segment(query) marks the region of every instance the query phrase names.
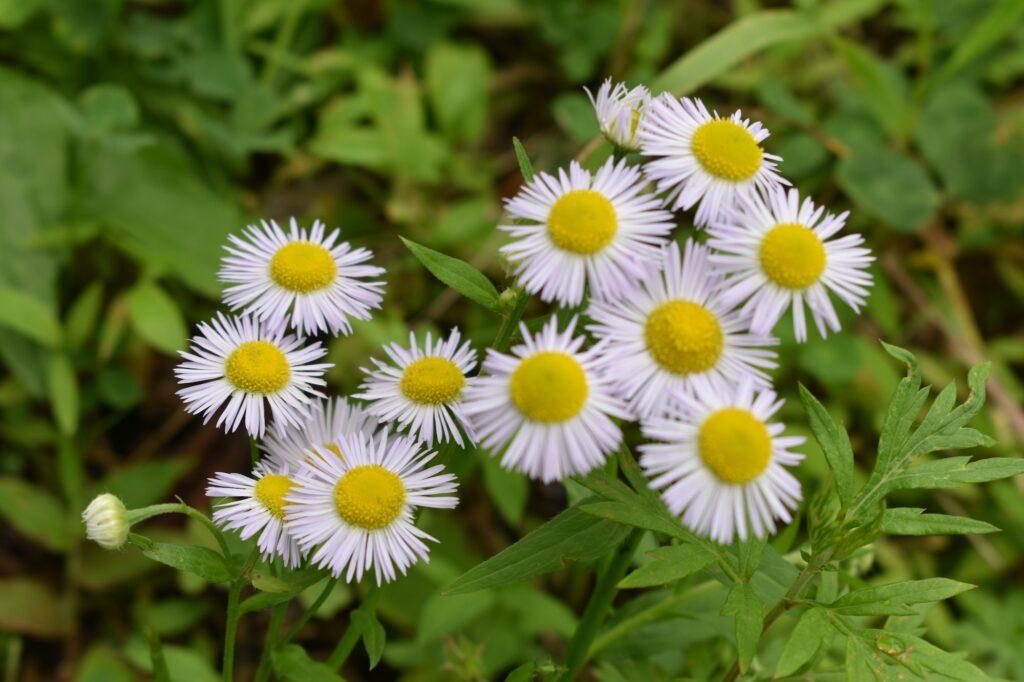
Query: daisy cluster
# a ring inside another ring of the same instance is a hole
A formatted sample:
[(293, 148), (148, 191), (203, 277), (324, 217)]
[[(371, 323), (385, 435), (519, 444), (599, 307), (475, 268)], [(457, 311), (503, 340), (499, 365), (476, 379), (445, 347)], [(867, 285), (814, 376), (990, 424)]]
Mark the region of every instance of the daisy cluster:
[[(860, 235), (841, 235), (848, 214), (832, 214), (800, 195), (778, 171), (780, 159), (762, 148), (769, 130), (739, 113), (723, 118), (699, 101), (608, 82), (591, 98), (602, 130), (619, 151), (592, 173), (575, 161), (552, 174), (540, 172), (506, 202), (508, 242), (502, 249), (520, 289), (563, 310), (520, 326), (521, 343), (507, 351), (489, 348), (482, 360), (457, 329), (385, 346), (351, 399), (324, 395), (325, 349), (312, 335), (344, 335), (381, 305), (384, 284), (370, 252), (341, 241), (317, 222), (307, 231), (292, 221), (287, 232), (271, 220), (231, 238), (221, 272), (225, 302), (234, 312), (203, 324), (176, 371), (187, 408), (231, 432), (243, 423), (263, 455), (249, 474), (219, 473), (210, 479), (208, 494), (219, 499), (213, 519), (247, 538), (255, 536), (264, 555), (294, 567), (305, 559), (354, 581), (372, 569), (379, 584), (427, 557), (429, 536), (413, 523), (419, 507), (450, 508), (456, 506), (456, 478), (435, 462), (434, 446), (477, 447), (500, 459), (502, 466), (546, 483), (588, 473), (623, 445), (623, 424), (636, 420), (648, 442), (639, 446), (640, 464), (670, 510), (694, 531), (723, 543), (774, 532), (778, 522), (789, 522), (802, 492), (790, 470), (803, 456), (791, 450), (804, 442), (772, 419), (782, 405), (771, 386), (776, 363), (774, 326), (790, 310), (797, 342), (806, 341), (809, 316), (821, 337), (841, 329), (832, 297), (859, 311), (869, 293), (871, 256)], [(692, 210), (693, 235), (674, 235), (679, 215)]]

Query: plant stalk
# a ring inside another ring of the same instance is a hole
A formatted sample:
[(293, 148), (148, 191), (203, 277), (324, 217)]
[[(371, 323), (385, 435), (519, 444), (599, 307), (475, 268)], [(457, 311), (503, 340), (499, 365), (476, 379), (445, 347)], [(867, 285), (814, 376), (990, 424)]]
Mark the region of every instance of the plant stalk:
[[(332, 669), (340, 671), (362, 634), (359, 628), (355, 627), (351, 620), (344, 634), (329, 658), (327, 663)], [(373, 585), (362, 599), (359, 610), (375, 611), (377, 603), (380, 597), (380, 589)]]

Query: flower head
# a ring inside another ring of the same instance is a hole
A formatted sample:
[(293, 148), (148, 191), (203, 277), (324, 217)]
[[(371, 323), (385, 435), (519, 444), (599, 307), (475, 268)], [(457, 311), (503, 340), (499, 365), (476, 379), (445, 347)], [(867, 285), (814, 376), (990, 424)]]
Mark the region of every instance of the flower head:
[(342, 456), (338, 444), (343, 437), (352, 433), (361, 433), (370, 437), (377, 431), (377, 420), (361, 406), (344, 398), (339, 397), (328, 399), (316, 399), (312, 404), (307, 416), (300, 426), (285, 424), (278, 425), (268, 433), (260, 448), (273, 465), (291, 473), (297, 472), (310, 457), (315, 456), (316, 448), (330, 450), (337, 456)]
[(463, 446), (463, 430), (471, 442), (474, 437), (463, 409), (463, 390), (467, 382), (467, 376), (477, 366), (477, 355), (468, 342), (462, 342), (458, 329), (452, 329), (447, 339), (434, 340), (428, 331), (422, 350), (418, 344), (414, 334), (410, 332), (408, 349), (394, 342), (383, 347), (391, 362), (387, 363), (372, 358), (376, 369), (362, 369), (369, 377), (364, 381), (355, 397), (370, 401), (368, 410), (382, 422), (396, 422), (399, 429), (408, 429), (411, 435), (430, 446), (437, 442), (452, 440)]
[(805, 302), (822, 337), (840, 329), (840, 322), (829, 296), (831, 291), (856, 311), (864, 304), (873, 277), (866, 269), (874, 259), (858, 233), (832, 239), (843, 227), (848, 213), (827, 214), (807, 197), (801, 202), (797, 190), (781, 190), (768, 194), (767, 201), (757, 198), (747, 199), (709, 231), (709, 245), (719, 252), (710, 258), (727, 277), (724, 298), (731, 306), (743, 303), (741, 313), (750, 317), (752, 330), (756, 333), (769, 333), (788, 307), (792, 307), (795, 334), (798, 341), (807, 340), (807, 329), (804, 307)]
[(128, 536), (130, 525), (128, 521), (126, 507), (118, 497), (109, 493), (104, 493), (94, 498), (82, 513), (82, 519), (86, 526), (86, 537), (106, 549), (119, 549), (124, 546)]
[(199, 324), (199, 334), (192, 338), (189, 350), (180, 353), (185, 360), (174, 369), (179, 382), (186, 386), (177, 392), (186, 404), (186, 412), (204, 414), (204, 424), (226, 403), (217, 421), (227, 432), (234, 431), (241, 422), (252, 436), (262, 437), (266, 428), (265, 408), (268, 404), (274, 420), (298, 427), (307, 413), (310, 396), (323, 396), (315, 387), (324, 385), (323, 373), (332, 364), (312, 362), (327, 354), (319, 342), (304, 346), (302, 341), (280, 329), (274, 332), (249, 317), (228, 317), (219, 313), (211, 322)]
[(225, 290), (225, 302), (234, 309), (242, 309), (274, 329), (288, 324), (301, 334), (313, 334), (325, 332), (347, 334), (351, 332), (350, 318), (365, 320), (370, 318), (370, 311), (380, 307), (384, 282), (369, 280), (384, 273), (382, 268), (366, 264), (372, 257), (372, 252), (362, 248), (353, 249), (347, 242), (338, 242), (338, 229), (325, 236), (324, 224), (316, 220), (311, 229), (300, 228), (293, 217), (287, 234), (275, 221), (263, 221), (260, 227), (249, 225), (242, 237), (231, 235), (220, 273), (221, 280), (232, 285)]
[(567, 171), (560, 169), (557, 177), (541, 172), (506, 204), (509, 217), (519, 222), (499, 227), (513, 236), (513, 241), (500, 249), (515, 265), (515, 274), (522, 286), (545, 301), (556, 301), (563, 305), (577, 305), (582, 299), (587, 285), (593, 298), (615, 300), (644, 275), (650, 264), (658, 259), (659, 250), (673, 226), (671, 214), (662, 209), (661, 201), (654, 195), (641, 193), (644, 185), (639, 170), (610, 158), (593, 176), (574, 161)]
[(595, 97), (588, 88), (584, 88), (595, 110), (601, 132), (614, 144), (623, 149), (634, 151), (640, 149), (636, 134), (641, 120), (652, 96), (647, 88), (641, 85), (628, 89), (624, 83), (617, 83), (613, 86), (611, 78), (607, 78), (600, 87)]

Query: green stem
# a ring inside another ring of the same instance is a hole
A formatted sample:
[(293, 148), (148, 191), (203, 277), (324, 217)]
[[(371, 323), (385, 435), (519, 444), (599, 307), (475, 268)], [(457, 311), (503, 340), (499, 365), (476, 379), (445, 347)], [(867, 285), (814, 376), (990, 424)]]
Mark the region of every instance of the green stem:
[(510, 312), (503, 317), (502, 321), (492, 347), (499, 352), (503, 352), (507, 351), (516, 328), (523, 315), (526, 306), (530, 298), (529, 294), (524, 291), (519, 291), (515, 302)]
[(229, 562), (231, 555), (225, 540), (220, 530), (206, 515), (184, 503), (163, 503), (128, 511), (128, 522), (133, 525), (159, 515), (173, 513), (179, 513), (184, 514), (202, 523), (210, 532), (218, 543), (225, 561)]
[(255, 682), (265, 682), (269, 676), (270, 670), (270, 654), (277, 645), (277, 637), (279, 633), (287, 607), (287, 602), (273, 606), (271, 613), (267, 630), (266, 641), (260, 659), (255, 677)]
[(223, 660), (223, 682), (233, 682), (234, 655), (239, 615), (239, 599), (242, 585), (241, 581), (236, 580), (231, 585), (229, 589)]
[(592, 645), (615, 596), (616, 586), (623, 576), (631, 563), (635, 550), (645, 532), (634, 528), (618, 548), (599, 577), (591, 596), (565, 654), (564, 664), (567, 670), (560, 678), (561, 682), (568, 682), (573, 680), (588, 659)]
[[(359, 628), (355, 627), (351, 620), (343, 636), (330, 656), (327, 663), (332, 669), (340, 671), (362, 634)], [(380, 596), (380, 589), (376, 586), (371, 586), (364, 596), (358, 610), (373, 613)]]
[(337, 578), (328, 578), (324, 588), (315, 600), (295, 622), (290, 627), (279, 644), (283, 645), (289, 643), (297, 634), (301, 629), (319, 609), (326, 600), (334, 588), (337, 583)]
[(156, 631), (151, 628), (146, 628), (146, 634), (149, 645), (152, 668), (153, 679), (157, 682), (170, 682), (170, 675), (163, 651), (162, 644)]

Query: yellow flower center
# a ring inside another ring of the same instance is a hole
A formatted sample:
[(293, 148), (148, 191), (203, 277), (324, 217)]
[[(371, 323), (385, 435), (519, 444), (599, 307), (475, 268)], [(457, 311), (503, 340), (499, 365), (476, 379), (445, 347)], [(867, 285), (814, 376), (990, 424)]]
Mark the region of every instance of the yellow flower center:
[(290, 242), (276, 251), (270, 263), (270, 273), (273, 280), (282, 287), (295, 292), (306, 293), (326, 287), (333, 281), (337, 273), (337, 265), (330, 252), (318, 244), (306, 241)]
[(826, 253), (822, 242), (812, 230), (799, 223), (783, 223), (777, 225), (766, 234), (761, 243), (759, 254), (762, 268), (767, 277), (780, 286), (791, 289), (803, 289), (817, 282), (826, 265)]
[(700, 427), (698, 439), (700, 458), (721, 482), (736, 484), (744, 484), (757, 478), (768, 466), (772, 450), (771, 439), (764, 423), (745, 409), (731, 407), (719, 410), (711, 414)]
[(692, 152), (705, 170), (713, 175), (726, 180), (735, 181), (746, 180), (754, 176), (761, 166), (763, 155), (763, 150), (746, 127), (729, 119), (716, 119), (703, 124), (694, 132), (691, 143)]
[(583, 407), (589, 392), (586, 374), (577, 360), (565, 353), (545, 350), (523, 360), (511, 375), (509, 387), (511, 397), (518, 410), (533, 421), (547, 423), (564, 422), (577, 415)]
[(650, 353), (660, 366), (675, 374), (703, 373), (715, 365), (723, 350), (724, 338), (719, 322), (713, 313), (700, 304), (683, 300), (673, 300), (659, 306), (649, 315), (645, 327), (645, 343)]
[(285, 497), (295, 484), (287, 476), (275, 474), (268, 474), (259, 479), (255, 487), (254, 496), (270, 514), (279, 519), (284, 519)]
[(459, 398), (466, 381), (462, 371), (451, 361), (443, 357), (429, 356), (415, 361), (408, 365), (403, 374), (400, 383), (400, 390), (408, 399), (416, 403), (428, 405), (437, 405), (451, 402)]
[(225, 377), (235, 387), (246, 392), (266, 395), (275, 393), (286, 386), (290, 377), (290, 368), (284, 352), (266, 340), (243, 342), (229, 355), (225, 363)]
[(394, 473), (379, 465), (361, 465), (351, 469), (339, 480), (334, 489), (333, 498), (336, 509), (340, 517), (349, 524), (367, 530), (378, 530), (389, 526), (401, 513), (406, 497), (405, 488), (400, 478)]
[(549, 233), (554, 244), (567, 251), (583, 255), (593, 254), (600, 251), (610, 243), (617, 230), (617, 217), (613, 205), (603, 194), (590, 190), (573, 190), (559, 198), (552, 207), (547, 221)]

